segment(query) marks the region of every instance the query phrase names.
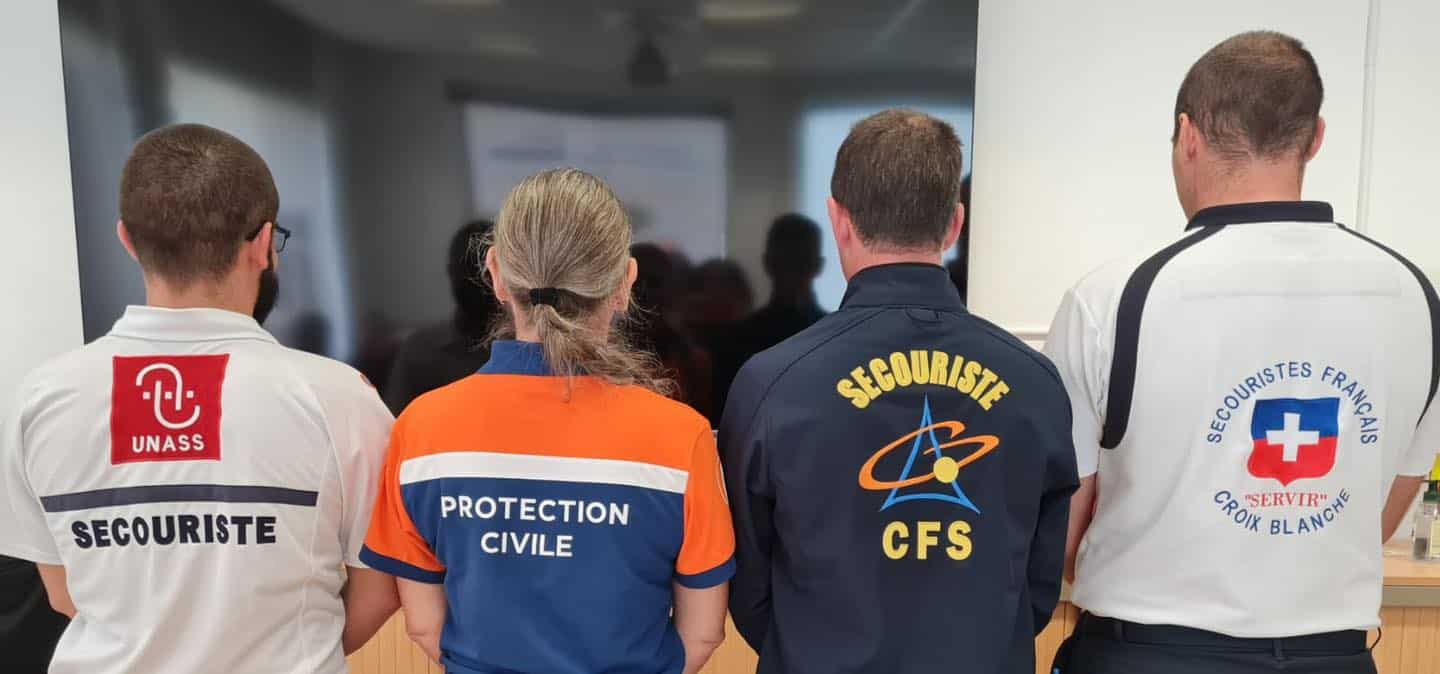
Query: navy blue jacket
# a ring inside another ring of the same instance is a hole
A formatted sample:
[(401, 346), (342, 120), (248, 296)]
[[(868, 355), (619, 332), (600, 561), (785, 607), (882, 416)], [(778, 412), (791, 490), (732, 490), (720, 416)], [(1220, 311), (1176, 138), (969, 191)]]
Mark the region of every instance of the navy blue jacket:
[(1034, 637), (1048, 623), (1059, 597), (1070, 496), (1078, 484), (1071, 434), (1071, 405), (1050, 361), (1006, 332), (968, 313), (943, 267), (905, 263), (868, 268), (852, 278), (841, 308), (798, 335), (754, 357), (741, 370), (729, 396), (719, 438), (736, 530), (738, 572), (731, 585), (731, 613), (741, 634), (760, 654), (759, 673), (944, 672), (1027, 674), (1034, 671)]

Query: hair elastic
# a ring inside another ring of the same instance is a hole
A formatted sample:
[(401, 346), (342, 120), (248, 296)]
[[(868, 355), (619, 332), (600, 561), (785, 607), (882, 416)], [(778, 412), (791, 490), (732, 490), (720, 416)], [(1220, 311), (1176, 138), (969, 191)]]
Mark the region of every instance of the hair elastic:
[(555, 288), (535, 288), (528, 291), (531, 305), (546, 305), (557, 308), (560, 297), (561, 289)]

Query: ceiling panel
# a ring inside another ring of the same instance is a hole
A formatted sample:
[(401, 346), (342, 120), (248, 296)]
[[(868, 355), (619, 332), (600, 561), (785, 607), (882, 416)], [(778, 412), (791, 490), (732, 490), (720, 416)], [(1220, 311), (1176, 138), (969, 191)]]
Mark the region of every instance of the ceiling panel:
[[(842, 0), (838, 2), (774, 0), (716, 0), (706, 8), (694, 0), (667, 2), (652, 0), (368, 0), (272, 0), (278, 5), (321, 29), (353, 41), (410, 51), (464, 53), (501, 59), (522, 60), (585, 71), (608, 71), (625, 66), (642, 36), (652, 36), (678, 73), (702, 70), (796, 73), (867, 73), (909, 71), (970, 71), (974, 63), (976, 0)], [(705, 20), (702, 16), (736, 16), (756, 7), (772, 8), (788, 4), (799, 8), (791, 15), (759, 20)]]

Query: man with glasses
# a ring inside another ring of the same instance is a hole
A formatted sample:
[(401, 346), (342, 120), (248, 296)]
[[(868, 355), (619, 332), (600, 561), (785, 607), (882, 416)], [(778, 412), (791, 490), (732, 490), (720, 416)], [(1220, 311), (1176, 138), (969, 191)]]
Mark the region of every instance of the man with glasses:
[(21, 383), (18, 399), (0, 422), (0, 496), (14, 514), (0, 519), (0, 553), (37, 563), (52, 607), (73, 619), (55, 651), (51, 673), (276, 672), (335, 673), (345, 671), (344, 655), (362, 645), (399, 606), (393, 581), (358, 561), (392, 417), (359, 373), (345, 365), (283, 347), (259, 325), (277, 298), (276, 264), (289, 232), (275, 225), (278, 195), (267, 165), (250, 147), (226, 133), (196, 124), (154, 130), (138, 141), (121, 175), (119, 238), (145, 275), (146, 305), (129, 307), (110, 332), (93, 343), (41, 366)]

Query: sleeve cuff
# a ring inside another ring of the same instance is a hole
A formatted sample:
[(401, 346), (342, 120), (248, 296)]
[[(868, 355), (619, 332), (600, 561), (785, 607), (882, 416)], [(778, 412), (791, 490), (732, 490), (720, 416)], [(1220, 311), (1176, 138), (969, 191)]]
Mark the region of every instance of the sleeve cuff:
[(52, 552), (45, 552), (29, 546), (18, 545), (13, 542), (0, 543), (0, 555), (32, 562), (37, 564), (54, 565), (62, 565), (62, 561), (58, 555)]
[(359, 556), (361, 562), (372, 569), (398, 577), (413, 581), (431, 584), (444, 584), (445, 571), (431, 571), (379, 554), (366, 546), (361, 549)]
[(1424, 452), (1421, 456), (1403, 464), (1397, 475), (1409, 477), (1417, 477), (1428, 476), (1434, 468), (1437, 454), (1432, 452)]
[(696, 574), (676, 574), (676, 580), (680, 585), (692, 589), (707, 589), (721, 584), (729, 580), (735, 575), (736, 567), (733, 555), (724, 562), (718, 566), (704, 572)]

